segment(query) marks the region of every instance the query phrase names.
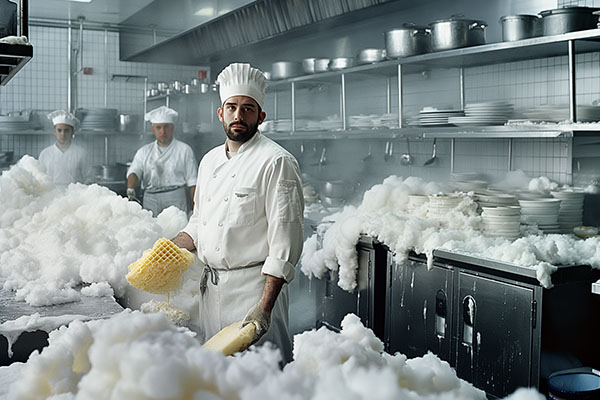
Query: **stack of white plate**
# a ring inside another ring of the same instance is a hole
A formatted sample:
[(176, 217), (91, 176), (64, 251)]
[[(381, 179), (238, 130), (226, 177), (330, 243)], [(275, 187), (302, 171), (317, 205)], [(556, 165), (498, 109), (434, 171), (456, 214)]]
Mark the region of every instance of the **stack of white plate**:
[(489, 102), (475, 103), (467, 104), (464, 111), (465, 115), (464, 117), (458, 116), (449, 117), (448, 122), (453, 125), (462, 126), (493, 125), (501, 125), (507, 122), (508, 118), (512, 115), (513, 109), (513, 104), (501, 101), (491, 101)]
[[(534, 107), (526, 110), (522, 112), (523, 116), (528, 119), (535, 122), (541, 121), (550, 122), (559, 122), (567, 120), (570, 118), (569, 108), (569, 104), (563, 104), (555, 105), (547, 104)], [(591, 122), (600, 121), (600, 106), (587, 106), (583, 105), (581, 106), (577, 106), (577, 120), (581, 122)]]
[(483, 223), (483, 230), (486, 235), (498, 237), (503, 237), (514, 240), (520, 236), (520, 206), (501, 206), (499, 207), (483, 207), (482, 217)]
[(437, 195), (432, 195), (428, 196), (429, 199), (427, 212), (427, 216), (434, 219), (441, 218), (445, 217), (449, 211), (453, 209), (462, 201), (462, 197), (454, 195), (447, 195), (439, 194)]
[(0, 132), (8, 132), (10, 133), (20, 131), (24, 131), (31, 130), (32, 126), (29, 117), (29, 113), (22, 115), (16, 115), (0, 116)]
[(583, 211), (584, 197), (585, 195), (583, 191), (556, 191), (551, 193), (554, 198), (561, 200), (558, 217), (558, 222), (563, 233), (571, 233), (574, 228), (583, 224)]
[(118, 110), (109, 108), (94, 108), (90, 109), (80, 109), (81, 121), (81, 130), (98, 131), (107, 131), (114, 130)]
[(435, 108), (431, 107), (424, 107), (419, 113), (418, 124), (424, 126), (444, 126), (449, 124), (449, 118), (455, 117), (459, 117), (464, 116), (463, 110), (439, 110)]
[(421, 206), (429, 201), (429, 197), (426, 195), (420, 195), (414, 194), (416, 195), (409, 195), (408, 201), (407, 204), (407, 211), (410, 212), (414, 211), (417, 208)]
[(561, 233), (560, 227), (558, 221), (558, 217), (561, 199), (547, 198), (548, 199), (525, 200), (518, 200), (521, 207), (521, 223), (528, 225), (537, 225), (539, 229), (546, 233)]
[(483, 207), (497, 207), (518, 206), (518, 202), (516, 196), (497, 191), (486, 189), (478, 189), (475, 194), (474, 199), (478, 206), (478, 211), (482, 213)]

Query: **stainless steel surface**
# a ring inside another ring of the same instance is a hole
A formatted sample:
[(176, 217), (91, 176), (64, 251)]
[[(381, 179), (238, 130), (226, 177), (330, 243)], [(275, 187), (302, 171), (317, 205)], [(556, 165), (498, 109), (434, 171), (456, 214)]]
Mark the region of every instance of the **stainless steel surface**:
[(315, 62), (316, 58), (306, 58), (302, 60), (302, 67), (304, 72), (308, 74), (315, 73)]
[(328, 58), (317, 58), (319, 59), (315, 59), (314, 72), (325, 72), (329, 70), (329, 65), (331, 60)]
[(519, 14), (519, 15), (502, 16), (500, 20), (502, 27), (502, 41), (513, 41), (525, 39), (537, 36), (541, 34), (540, 29), (541, 23), (541, 19), (536, 15)]
[[(165, 54), (177, 64), (200, 65), (219, 59), (229, 62), (239, 56), (239, 49), (246, 45), (252, 45), (274, 39), (286, 34), (293, 35), (302, 29), (307, 30), (319, 23), (332, 24), (334, 19), (347, 17), (356, 12), (360, 12), (369, 8), (381, 7), (383, 3), (392, 3), (392, 0), (362, 0), (358, 1), (334, 0), (313, 3), (290, 0), (266, 0), (262, 1), (253, 1), (241, 7), (223, 8), (228, 12), (208, 21), (204, 20), (191, 29), (186, 29), (181, 33), (150, 47), (136, 46), (140, 42), (126, 39), (135, 36), (126, 32), (122, 44), (121, 54), (125, 60), (152, 62), (165, 58)], [(180, 20), (185, 20), (187, 16), (180, 16), (180, 19), (172, 18), (172, 27), (181, 25)], [(180, 7), (185, 7), (186, 1)], [(148, 22), (144, 21), (147, 27)]]
[(406, 152), (401, 155), (400, 158), (400, 163), (405, 166), (412, 165), (414, 161), (414, 157), (410, 154), (410, 141), (408, 137), (406, 137), (406, 144), (407, 148)]
[(568, 42), (568, 57), (569, 79), (569, 106), (570, 122), (577, 122), (577, 110), (576, 87), (576, 62), (575, 45), (574, 41), (570, 40)]
[(302, 64), (298, 62), (286, 61), (280, 61), (272, 63), (271, 76), (271, 80), (277, 80), (295, 77), (303, 74)]
[(397, 74), (398, 96), (398, 126), (401, 130), (404, 127), (403, 120), (403, 68), (402, 64), (397, 64)]
[(386, 54), (387, 58), (397, 58), (411, 56), (426, 53), (431, 51), (431, 31), (427, 28), (414, 25), (405, 25), (403, 28), (395, 29), (385, 32), (385, 38)]
[(543, 33), (545, 36), (554, 35), (570, 32), (597, 28), (598, 16), (594, 15), (593, 12), (598, 11), (598, 8), (584, 7), (564, 7), (556, 9), (541, 11), (540, 14), (543, 19)]
[(334, 71), (336, 71), (352, 67), (354, 64), (354, 60), (353, 58), (345, 57), (337, 57), (339, 58), (334, 58), (330, 60), (329, 66), (329, 70)]
[(137, 132), (138, 128), (139, 117), (137, 115), (123, 114), (119, 114), (119, 125), (118, 127), (120, 132)]
[(386, 57), (386, 50), (384, 49), (369, 48), (361, 50), (357, 56), (357, 62), (360, 64), (364, 64), (375, 63), (383, 61)]
[(591, 290), (593, 294), (597, 294), (600, 295), (600, 283), (596, 282), (594, 283), (592, 283), (592, 285)]
[(327, 197), (334, 198), (345, 198), (352, 193), (353, 189), (351, 184), (345, 181), (341, 180), (331, 180), (322, 182), (320, 189), (320, 194)]
[(296, 97), (296, 83), (292, 81), (291, 86), (291, 129), (292, 133), (296, 131), (296, 103), (295, 105)]
[(437, 157), (436, 152), (437, 143), (436, 142), (437, 138), (434, 138), (432, 148), (432, 154), (431, 158), (424, 162), (423, 166), (427, 166), (432, 164), (436, 161)]
[(127, 166), (124, 164), (119, 163), (111, 165), (102, 165), (102, 176), (103, 180), (108, 181), (119, 181), (127, 179), (125, 177), (127, 170)]
[(340, 111), (342, 122), (342, 128), (343, 130), (347, 130), (347, 116), (346, 99), (347, 101), (346, 92), (346, 75), (342, 73), (341, 75), (340, 100), (340, 106), (341, 110)]
[(342, 198), (338, 198), (323, 196), (321, 196), (321, 201), (324, 206), (328, 208), (339, 208), (344, 206), (346, 201)]
[(440, 51), (478, 45), (485, 44), (485, 33), (486, 23), (482, 21), (459, 18), (451, 18), (449, 19), (436, 21), (430, 24), (431, 34), (431, 45), (432, 51)]

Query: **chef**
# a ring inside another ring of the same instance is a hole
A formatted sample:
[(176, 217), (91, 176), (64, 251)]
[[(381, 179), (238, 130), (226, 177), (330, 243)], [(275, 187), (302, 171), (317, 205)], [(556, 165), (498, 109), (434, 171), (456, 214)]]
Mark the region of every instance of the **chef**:
[(190, 146), (174, 138), (173, 134), (178, 114), (175, 110), (162, 106), (149, 112), (145, 116), (145, 120), (151, 122), (156, 140), (140, 148), (136, 153), (130, 167), (127, 172), (127, 195), (130, 200), (136, 199), (136, 189), (140, 181), (144, 191), (143, 200), (143, 208), (150, 210), (155, 217), (164, 209), (170, 206), (175, 206), (186, 212), (192, 208), (187, 205), (193, 203), (194, 195), (197, 177), (197, 163), (193, 151)]
[(88, 159), (86, 151), (81, 147), (72, 142), (76, 131), (79, 125), (79, 121), (75, 116), (68, 112), (63, 110), (58, 110), (51, 113), (46, 116), (53, 122), (54, 128), (53, 132), (56, 138), (55, 144), (43, 149), (39, 156), (39, 160), (55, 184), (59, 186), (66, 186), (71, 183), (89, 183), (91, 180), (91, 171), (88, 165)]
[(303, 243), (303, 207), (302, 188), (298, 164), (294, 157), (279, 145), (261, 134), (257, 129), (267, 116), (262, 109), (267, 83), (264, 73), (248, 64), (234, 63), (225, 68), (218, 77), (221, 106), (217, 111), (218, 117), (223, 124), (226, 136), (225, 143), (213, 149), (200, 162), (194, 210), (188, 225), (172, 240), (178, 245), (191, 251), (197, 250), (198, 258), (205, 265), (201, 281), (200, 322), (207, 339), (224, 327), (241, 320), (246, 324), (254, 321), (257, 326), (254, 341), (260, 344), (268, 340), (277, 345), (282, 352), (285, 361), (291, 360), (291, 343), (288, 330), (288, 284), (294, 277), (296, 264), (301, 254)]

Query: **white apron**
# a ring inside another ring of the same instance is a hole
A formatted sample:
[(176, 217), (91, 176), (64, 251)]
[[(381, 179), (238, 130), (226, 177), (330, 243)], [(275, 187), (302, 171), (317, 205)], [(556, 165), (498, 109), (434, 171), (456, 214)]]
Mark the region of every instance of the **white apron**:
[(189, 211), (188, 204), (188, 188), (184, 186), (170, 190), (154, 192), (147, 190), (144, 192), (143, 199), (143, 208), (152, 211), (154, 217), (158, 216), (164, 209), (170, 206), (174, 206), (187, 213)]
[[(205, 340), (207, 340), (226, 326), (243, 319), (250, 308), (257, 304), (261, 298), (266, 278), (261, 272), (262, 263), (231, 270), (217, 269), (210, 272), (211, 268), (205, 267), (201, 287), (202, 292), (202, 283), (206, 278), (206, 289), (200, 302), (200, 322), (204, 330)], [(269, 330), (255, 345), (261, 345), (268, 341), (276, 345), (281, 351), (284, 362), (290, 362), (292, 358), (292, 345), (288, 329), (288, 316), (289, 300), (288, 285), (284, 284), (272, 310)]]

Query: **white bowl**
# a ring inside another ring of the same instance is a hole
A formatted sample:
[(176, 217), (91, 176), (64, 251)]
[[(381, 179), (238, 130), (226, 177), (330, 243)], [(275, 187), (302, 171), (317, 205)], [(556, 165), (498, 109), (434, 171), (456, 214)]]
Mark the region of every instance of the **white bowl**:
[(521, 215), (521, 222), (528, 224), (556, 224), (558, 220), (557, 215)]
[(561, 200), (560, 199), (548, 198), (543, 198), (545, 199), (527, 200), (519, 200), (519, 203), (522, 208), (525, 207), (547, 207), (552, 206), (559, 207), (561, 202)]
[(505, 206), (491, 207), (483, 206), (483, 216), (507, 216), (520, 215), (520, 210), (521, 210), (519, 206)]

